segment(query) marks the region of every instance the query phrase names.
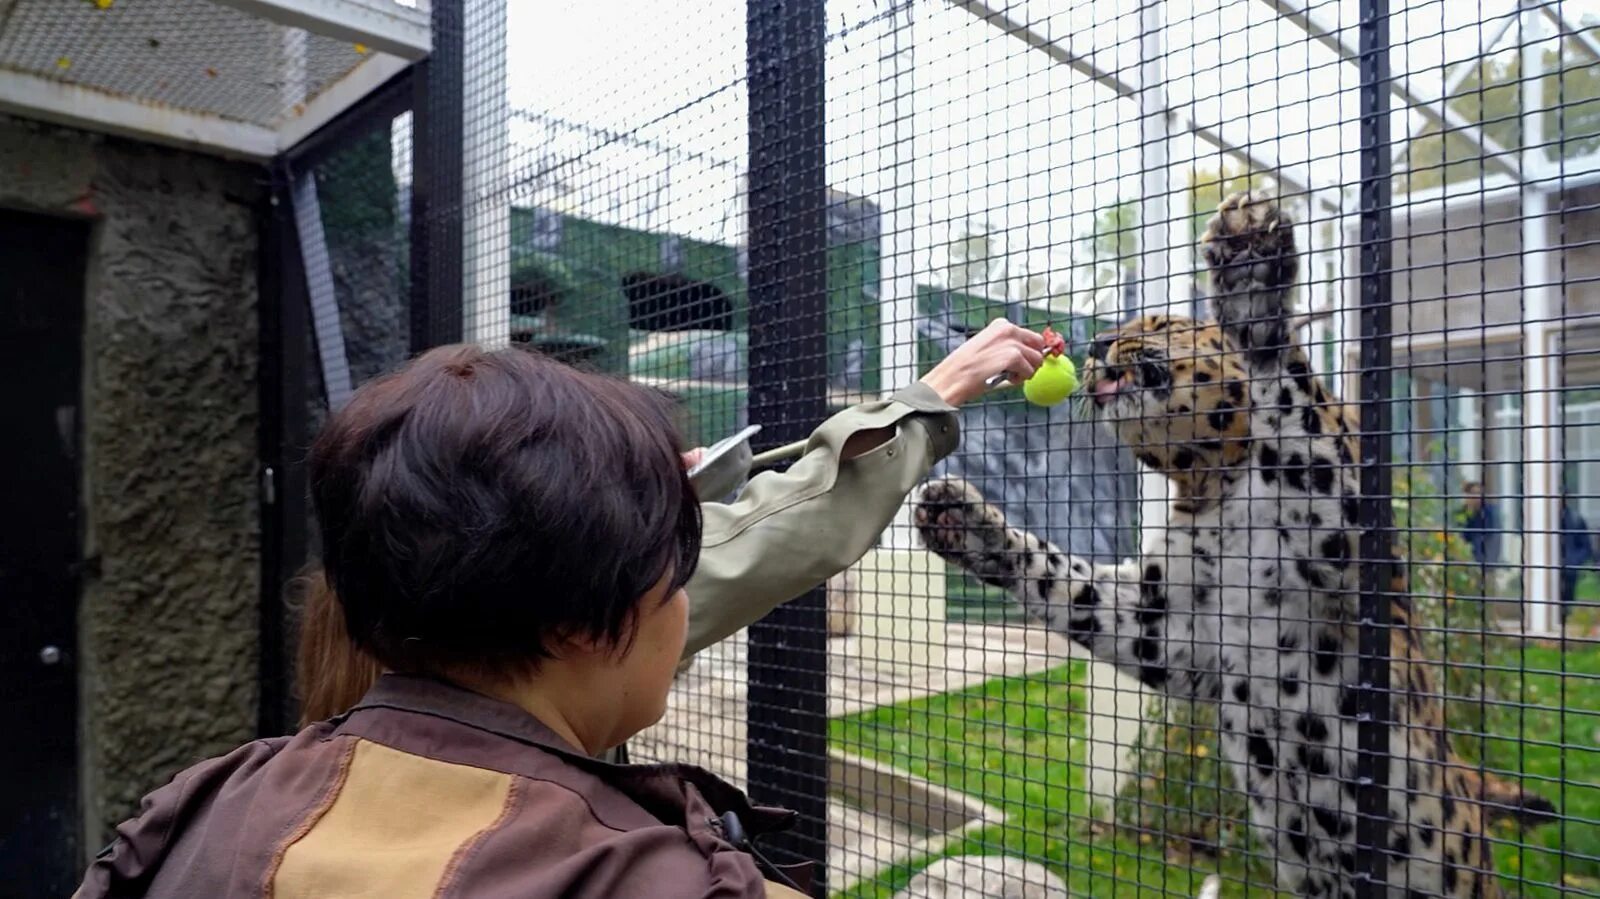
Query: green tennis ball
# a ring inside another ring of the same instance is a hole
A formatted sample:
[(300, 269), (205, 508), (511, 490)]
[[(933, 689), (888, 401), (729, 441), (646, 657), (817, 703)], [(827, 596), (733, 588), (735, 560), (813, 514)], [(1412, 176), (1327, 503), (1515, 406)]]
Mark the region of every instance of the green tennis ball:
[(1066, 355), (1047, 355), (1039, 369), (1023, 385), (1023, 393), (1028, 401), (1038, 406), (1052, 406), (1066, 399), (1079, 385), (1075, 364)]

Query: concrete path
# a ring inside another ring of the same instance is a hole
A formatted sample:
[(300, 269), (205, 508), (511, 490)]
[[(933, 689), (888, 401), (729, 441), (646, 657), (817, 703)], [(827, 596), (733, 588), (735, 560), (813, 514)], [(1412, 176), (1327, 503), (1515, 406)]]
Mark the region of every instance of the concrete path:
[[(947, 626), (943, 664), (904, 665), (863, 657), (856, 637), (836, 638), (830, 644), (828, 715), (836, 717), (929, 695), (954, 691), (998, 677), (1035, 673), (1056, 667), (1083, 652), (1066, 638), (1035, 627), (951, 624)], [(681, 761), (705, 767), (743, 788), (746, 782), (747, 640), (743, 632), (703, 652), (674, 687), (664, 719), (629, 743), (631, 757), (638, 761)], [(1149, 696), (1140, 683), (1091, 658), (1088, 665), (1090, 790), (1107, 808), (1126, 775), (1126, 754), (1138, 731)], [(907, 825), (834, 800), (829, 809), (830, 854), (844, 884), (899, 859), (905, 847), (924, 835)]]

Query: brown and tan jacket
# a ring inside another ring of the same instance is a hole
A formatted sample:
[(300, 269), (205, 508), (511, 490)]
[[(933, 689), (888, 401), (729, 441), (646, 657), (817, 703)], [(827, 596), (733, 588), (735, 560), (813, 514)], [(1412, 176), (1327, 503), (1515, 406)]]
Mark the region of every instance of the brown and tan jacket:
[[(609, 899), (616, 897), (748, 899), (802, 895), (766, 880), (753, 857), (726, 841), (722, 814), (732, 812), (751, 837), (787, 828), (793, 813), (753, 806), (740, 791), (703, 770), (683, 765), (612, 765), (581, 754), (519, 708), (432, 680), (387, 674), (350, 713), (288, 737), (257, 741), (186, 770), (145, 799), (140, 815), (118, 827), (116, 839), (92, 864), (75, 899), (139, 896), (149, 899), (363, 897), (405, 899), (431, 897)], [(807, 878), (783, 872), (805, 887)]]

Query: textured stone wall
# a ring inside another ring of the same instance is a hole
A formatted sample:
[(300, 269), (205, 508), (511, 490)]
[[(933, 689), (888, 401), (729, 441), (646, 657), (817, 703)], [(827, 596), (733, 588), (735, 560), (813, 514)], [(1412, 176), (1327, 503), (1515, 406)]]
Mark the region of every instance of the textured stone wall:
[(87, 278), (83, 433), (86, 572), (80, 608), (79, 644), (85, 813), (88, 849), (98, 849), (111, 826), (135, 810), (138, 798), (199, 758), (228, 750), (252, 737), (255, 730), (259, 591), (257, 457), (257, 233), (254, 216), (262, 189), (254, 167), (0, 117), (0, 207), (87, 217), (95, 223)]

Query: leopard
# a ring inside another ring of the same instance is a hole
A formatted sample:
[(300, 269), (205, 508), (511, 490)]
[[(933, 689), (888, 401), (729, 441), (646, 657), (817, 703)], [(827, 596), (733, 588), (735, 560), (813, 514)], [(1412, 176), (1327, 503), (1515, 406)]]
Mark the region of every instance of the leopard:
[(1295, 333), (1303, 319), (1289, 308), (1300, 265), (1291, 220), (1274, 198), (1248, 191), (1225, 197), (1198, 242), (1211, 277), (1210, 320), (1160, 314), (1142, 316), (1093, 337), (1081, 372), (1083, 405), (1147, 468), (1167, 478), (1172, 490), (1165, 526), (1145, 528), (1139, 557), (1114, 564), (1082, 558), (1015, 527), (970, 484), (955, 478), (934, 479), (920, 490), (912, 518), (925, 546), (947, 562), (1012, 595), (1028, 616), (1167, 697), (1210, 703), (1217, 707), (1220, 758), (1247, 795), (1250, 826), (1270, 859), (1279, 891), (1305, 897), (1355, 899), (1358, 880), (1358, 803), (1367, 777), (1358, 756), (1358, 737), (1372, 692), (1359, 689), (1362, 630), (1383, 645), (1382, 630), (1361, 617), (1362, 569), (1387, 589), (1389, 677), (1388, 788), (1368, 792), (1367, 820), (1382, 836), (1370, 843), (1386, 860), (1385, 896), (1501, 897), (1485, 826), (1498, 817), (1539, 824), (1555, 814), (1551, 802), (1464, 762), (1452, 748), (1436, 679), (1418, 636), (1401, 556), (1364, 526), (1359, 421), (1313, 371)]

